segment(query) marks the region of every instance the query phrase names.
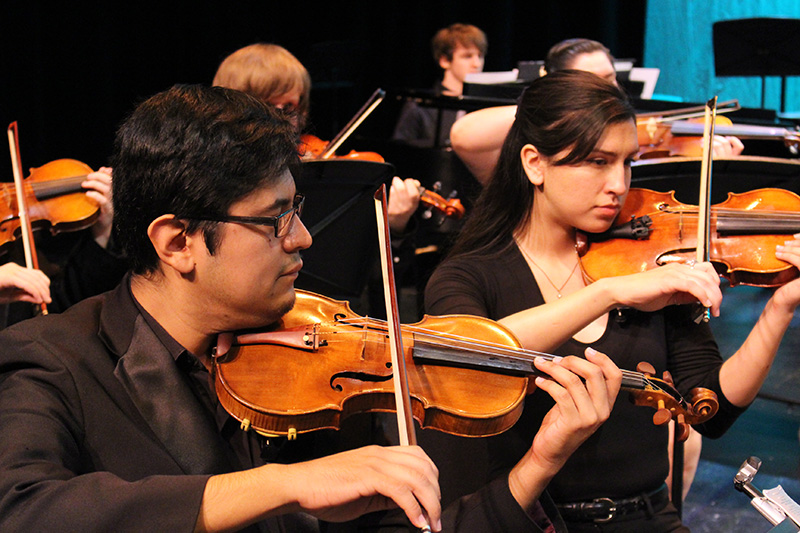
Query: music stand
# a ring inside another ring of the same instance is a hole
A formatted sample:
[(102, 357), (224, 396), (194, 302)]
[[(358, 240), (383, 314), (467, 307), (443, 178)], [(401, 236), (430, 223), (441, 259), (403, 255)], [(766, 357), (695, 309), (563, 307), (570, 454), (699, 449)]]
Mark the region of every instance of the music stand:
[(530, 82), (541, 77), (541, 70), (544, 65), (544, 60), (527, 60), (525, 61), (518, 61), (517, 65), (518, 75), (518, 79)]
[(348, 298), (361, 296), (377, 249), (377, 232), (373, 194), (382, 183), (389, 185), (396, 172), (392, 164), (357, 160), (332, 159), (302, 162), (299, 174), (295, 179), (297, 190), (305, 194), (306, 198), (302, 219), (314, 239), (312, 246), (301, 253), (304, 265), (295, 283), (296, 287), (335, 297)]
[(761, 76), (762, 83), (761, 107), (765, 108), (766, 76), (781, 76), (781, 112), (785, 112), (786, 76), (800, 75), (800, 19), (772, 18), (751, 18), (714, 22), (713, 27), (713, 43), (716, 76)]

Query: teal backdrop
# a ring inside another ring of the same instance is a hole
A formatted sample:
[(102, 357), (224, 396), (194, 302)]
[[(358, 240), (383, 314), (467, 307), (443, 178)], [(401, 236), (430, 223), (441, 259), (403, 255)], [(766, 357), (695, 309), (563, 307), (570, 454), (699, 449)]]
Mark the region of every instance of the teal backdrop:
[[(717, 21), (761, 17), (800, 18), (800, 0), (661, 0), (647, 2), (643, 67), (659, 67), (661, 70), (655, 93), (677, 97), (687, 102), (703, 102), (717, 94), (721, 100), (737, 99), (743, 107), (761, 107), (762, 82), (760, 77), (715, 77), (712, 37), (712, 24)], [(787, 114), (800, 115), (800, 77), (788, 77), (785, 104)], [(767, 77), (764, 108), (780, 110), (780, 77)]]

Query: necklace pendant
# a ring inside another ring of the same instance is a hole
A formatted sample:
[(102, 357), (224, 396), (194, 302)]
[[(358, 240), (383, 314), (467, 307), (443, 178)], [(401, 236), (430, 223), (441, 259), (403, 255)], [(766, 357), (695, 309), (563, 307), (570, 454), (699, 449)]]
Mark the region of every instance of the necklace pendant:
[(562, 296), (560, 292), (558, 293), (557, 294), (557, 299), (560, 299)]

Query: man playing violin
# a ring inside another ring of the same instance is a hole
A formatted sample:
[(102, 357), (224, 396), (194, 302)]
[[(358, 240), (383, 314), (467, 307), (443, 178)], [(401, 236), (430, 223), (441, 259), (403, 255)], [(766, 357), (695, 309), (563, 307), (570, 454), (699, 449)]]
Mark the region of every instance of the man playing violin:
[[(471, 171), (478, 181), (485, 185), (491, 177), (500, 155), (502, 145), (513, 123), (517, 109), (517, 105), (488, 108), (470, 113), (458, 120), (453, 126), (450, 133), (453, 149)], [(590, 72), (618, 86), (612, 55), (607, 47), (596, 41), (578, 38), (564, 40), (554, 45), (549, 51), (540, 72), (541, 76), (567, 69)], [(745, 147), (737, 137), (717, 135), (714, 139), (714, 158), (726, 158), (740, 155)]]
[(373, 511), (400, 509), (417, 528), (428, 522), (434, 530), (561, 531), (561, 522), (542, 490), (571, 453), (606, 419), (620, 387), (621, 373), (606, 356), (589, 350), (585, 360), (574, 357), (535, 363), (552, 378), (535, 382), (557, 402), (526, 456), (510, 472), (441, 513), (436, 467), (419, 447), (366, 447), (291, 465), (265, 461), (260, 437), (245, 430), (219, 406), (213, 384), (211, 353), (218, 333), (267, 326), (292, 308), (295, 297), (293, 285), (311, 238), (300, 218), (303, 197), (297, 193), (291, 171), (297, 161), (295, 128), (272, 108), (236, 90), (196, 87), (174, 87), (142, 103), (122, 126), (116, 139), (114, 177), (115, 236), (131, 262), (131, 272), (115, 290), (83, 301), (62, 314), (41, 317), (15, 325), (0, 335), (0, 529), (12, 531), (158, 531), (198, 530), (318, 531), (318, 520), (345, 521)]

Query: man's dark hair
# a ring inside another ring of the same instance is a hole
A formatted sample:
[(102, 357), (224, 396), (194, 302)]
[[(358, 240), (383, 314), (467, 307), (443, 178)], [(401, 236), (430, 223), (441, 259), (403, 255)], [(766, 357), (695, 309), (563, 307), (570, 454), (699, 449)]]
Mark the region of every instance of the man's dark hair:
[[(159, 259), (147, 235), (148, 225), (162, 214), (173, 214), (180, 218), (194, 213), (213, 217), (226, 215), (231, 205), (261, 187), (275, 182), (288, 169), (293, 170), (298, 161), (295, 129), (280, 112), (252, 97), (238, 91), (217, 87), (191, 86), (175, 86), (148, 99), (138, 106), (118, 130), (113, 161), (114, 235), (136, 274), (150, 274), (158, 269)], [(186, 220), (188, 234), (201, 228), (209, 252), (214, 254), (218, 223)]]

